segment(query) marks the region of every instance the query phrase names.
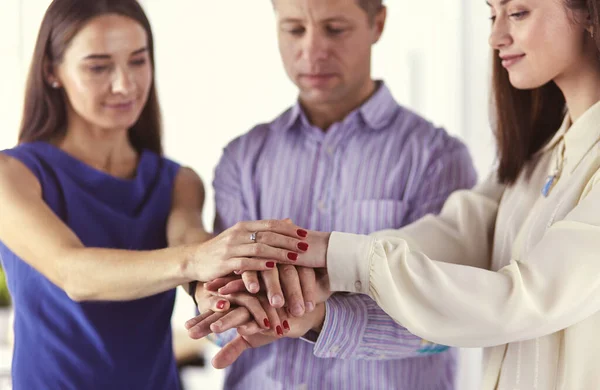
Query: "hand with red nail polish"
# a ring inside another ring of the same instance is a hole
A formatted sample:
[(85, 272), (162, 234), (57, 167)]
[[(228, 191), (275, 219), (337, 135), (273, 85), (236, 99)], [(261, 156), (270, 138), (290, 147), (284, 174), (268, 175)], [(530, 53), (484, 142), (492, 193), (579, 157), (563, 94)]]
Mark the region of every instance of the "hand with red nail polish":
[(308, 250), (309, 246), (309, 244), (304, 242), (300, 242), (302, 243), (298, 243), (297, 247), (302, 251), (306, 252)]
[(306, 245), (306, 249), (299, 255), (297, 260), (294, 264), (298, 266), (301, 266), (313, 268), (326, 268), (326, 258), (329, 239), (331, 233), (314, 231), (308, 231), (305, 240), (302, 244), (303, 249)]
[(325, 304), (319, 304), (312, 313), (306, 315), (300, 318), (291, 318), (283, 321), (281, 327), (278, 326), (275, 332), (263, 332), (259, 330), (251, 324), (242, 326), (238, 329), (238, 335), (235, 339), (224, 346), (215, 356), (212, 361), (212, 365), (218, 369), (226, 368), (235, 362), (245, 350), (252, 348), (257, 348), (278, 341), (281, 337), (298, 338), (304, 336), (308, 331), (313, 330), (318, 332), (322, 326), (325, 316)]
[(278, 263), (287, 264), (298, 261), (300, 253), (306, 253), (310, 246), (307, 242), (310, 233), (288, 221), (278, 220), (265, 220), (263, 221), (241, 222), (226, 230), (215, 237), (200, 244), (195, 244), (185, 247), (184, 257), (188, 259), (184, 267), (186, 278), (205, 282), (235, 273), (242, 273), (248, 271), (263, 271), (275, 268)]
[(252, 324), (255, 328), (261, 331), (277, 331), (282, 325), (282, 321), (287, 318), (284, 311), (274, 308), (264, 294), (255, 295), (244, 292), (221, 296), (216, 293), (212, 292), (210, 297), (203, 296), (199, 297), (198, 306), (204, 309), (200, 315), (188, 321), (186, 325), (190, 337), (195, 339), (204, 337), (212, 333), (221, 333), (231, 329)]
[(210, 310), (217, 312), (220, 312), (228, 310), (230, 306), (230, 302), (226, 298), (220, 297), (206, 288), (206, 283), (198, 283), (196, 287), (195, 294), (194, 298), (197, 303), (197, 307), (199, 312), (204, 312)]

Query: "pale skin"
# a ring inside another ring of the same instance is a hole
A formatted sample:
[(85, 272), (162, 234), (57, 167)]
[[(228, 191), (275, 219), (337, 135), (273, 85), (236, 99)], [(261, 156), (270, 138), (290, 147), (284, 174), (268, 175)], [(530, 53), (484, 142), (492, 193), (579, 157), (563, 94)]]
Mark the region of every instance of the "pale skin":
[[(375, 92), (376, 84), (371, 75), (371, 48), (382, 36), (386, 19), (386, 10), (384, 6), (371, 20), (355, 0), (274, 0), (273, 4), (276, 17), (279, 48), (286, 73), (299, 90), (299, 101), (310, 122), (325, 132), (335, 123), (341, 121), (351, 112), (361, 105)], [(261, 320), (249, 306), (258, 307), (268, 301), (273, 307), (286, 309), (282, 315), (287, 315), (292, 337), (300, 337), (296, 329), (320, 331), (325, 317), (325, 302), (330, 296), (326, 274), (322, 271), (314, 272), (311, 267), (298, 267), (285, 265), (273, 270), (261, 273), (260, 280), (256, 272), (244, 272), (241, 279), (234, 277), (209, 283), (205, 287), (224, 298), (231, 298), (231, 294), (246, 296), (245, 303), (236, 304), (229, 310), (217, 309), (214, 304), (216, 298), (206, 294), (205, 299), (212, 299), (214, 316), (209, 313), (189, 321), (186, 325), (192, 338), (200, 338), (212, 332), (220, 333), (232, 328), (244, 329), (248, 335), (251, 330), (265, 330)], [(308, 265), (308, 258), (324, 249), (329, 235), (325, 233), (312, 233), (307, 239), (310, 249), (304, 259)], [(275, 339), (282, 334), (272, 331), (271, 336)], [(222, 353), (229, 354), (229, 348), (225, 348)], [(262, 292), (254, 297), (243, 290), (255, 294)], [(244, 338), (247, 343), (251, 344), (251, 338)], [(272, 322), (278, 319), (269, 317)]]
[[(43, 201), (41, 185), (35, 176), (21, 162), (0, 154), (0, 200), (3, 206), (0, 222), (0, 238), (13, 252), (63, 290), (75, 301), (112, 300), (129, 300), (147, 297), (195, 280), (206, 281), (230, 274), (235, 270), (265, 270), (274, 268), (276, 263), (293, 263), (289, 255), (299, 256), (298, 244), (302, 241), (298, 226), (280, 221), (262, 221), (241, 223), (213, 238), (203, 228), (201, 218), (204, 190), (200, 179), (190, 168), (182, 168), (175, 179), (173, 202), (167, 224), (168, 248), (154, 251), (135, 251), (85, 247), (72, 230), (59, 219)], [(139, 156), (129, 142), (128, 130), (136, 121), (146, 103), (152, 80), (152, 68), (148, 51), (146, 31), (137, 22), (122, 16), (109, 14), (92, 19), (75, 35), (59, 64), (48, 64), (46, 77), (49, 85), (62, 89), (68, 102), (68, 124), (63, 137), (51, 140), (55, 146), (92, 167), (118, 178), (131, 179), (135, 174)], [(261, 243), (252, 243), (248, 237), (254, 230), (264, 235)]]
[[(489, 4), (492, 18), (492, 25), (489, 43), (497, 55), (506, 60), (505, 65), (511, 84), (518, 89), (534, 89), (553, 81), (559, 87), (564, 96), (571, 120), (575, 121), (592, 106), (600, 100), (600, 64), (598, 58), (598, 50), (591, 36), (593, 28), (589, 21), (589, 15), (584, 11), (567, 11), (563, 2), (559, 0), (514, 0), (510, 1), (498, 0), (490, 0)], [(213, 366), (221, 368), (230, 365), (247, 349), (257, 347), (275, 341), (273, 337), (269, 338), (260, 333), (249, 335), (244, 330), (240, 335), (222, 349), (221, 353), (214, 357)], [(322, 268), (327, 266), (328, 234), (308, 231), (312, 238), (310, 256), (304, 257), (295, 265), (300, 266)], [(309, 329), (317, 320), (307, 325)]]

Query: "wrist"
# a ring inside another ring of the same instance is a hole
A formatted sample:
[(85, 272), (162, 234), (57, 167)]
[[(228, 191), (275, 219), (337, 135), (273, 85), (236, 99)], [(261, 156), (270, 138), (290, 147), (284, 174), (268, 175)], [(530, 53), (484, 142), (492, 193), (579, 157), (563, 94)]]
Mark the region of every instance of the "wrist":
[(314, 254), (316, 255), (315, 264), (311, 267), (318, 268), (327, 268), (327, 254), (329, 242), (331, 234), (330, 232), (317, 232), (315, 231), (310, 234), (316, 236), (317, 245), (316, 246), (317, 252)]
[(329, 245), (330, 235), (331, 237), (331, 232), (326, 232), (324, 235), (325, 253), (324, 251), (323, 262), (320, 268), (327, 268), (327, 254)]
[(199, 245), (195, 244), (190, 245), (184, 245), (179, 247), (181, 253), (176, 258), (178, 259), (180, 272), (182, 278), (186, 279), (186, 282), (190, 282), (192, 281), (199, 280), (197, 272), (198, 268), (198, 257)]
[(310, 314), (314, 314), (313, 324), (311, 328), (312, 331), (319, 333), (321, 332), (325, 320), (326, 314), (326, 305), (325, 303), (321, 303), (316, 306), (314, 311)]

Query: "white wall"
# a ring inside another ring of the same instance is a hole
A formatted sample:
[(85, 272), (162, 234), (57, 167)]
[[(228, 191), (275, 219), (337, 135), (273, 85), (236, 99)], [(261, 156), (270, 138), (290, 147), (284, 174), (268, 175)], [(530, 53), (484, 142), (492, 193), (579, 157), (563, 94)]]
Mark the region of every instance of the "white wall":
[[(235, 0), (225, 1), (203, 0), (142, 0), (155, 31), (157, 62), (157, 82), (164, 116), (166, 153), (170, 156), (198, 171), (206, 183), (207, 195), (204, 218), (206, 226), (211, 226), (214, 212), (213, 194), (211, 186), (213, 171), (223, 147), (228, 141), (250, 129), (254, 124), (272, 119), (293, 102), (296, 91), (283, 72), (277, 50), (274, 22), (270, 2), (265, 0)], [(409, 1), (388, 0), (389, 19), (386, 31), (374, 54), (374, 75), (385, 79), (397, 99), (464, 140), (469, 145), (480, 175), (484, 175), (491, 165), (494, 151), (487, 119), (488, 85), (488, 11), (483, 1), (461, 0)], [(23, 87), (32, 48), (41, 18), (48, 4), (49, 0), (0, 0), (0, 72), (3, 76), (0, 88), (0, 148), (10, 147), (15, 143), (20, 115)], [(479, 350), (464, 353), (459, 390), (478, 389), (479, 373)], [(192, 313), (187, 297), (178, 300), (174, 324), (178, 326)]]

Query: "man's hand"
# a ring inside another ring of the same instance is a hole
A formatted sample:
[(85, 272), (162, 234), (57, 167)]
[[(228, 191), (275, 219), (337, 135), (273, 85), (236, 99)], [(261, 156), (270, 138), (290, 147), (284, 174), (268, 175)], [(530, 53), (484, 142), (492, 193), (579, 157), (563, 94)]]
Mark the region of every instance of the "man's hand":
[[(285, 306), (288, 312), (291, 316), (300, 317), (306, 312), (312, 312), (316, 304), (325, 302), (331, 295), (329, 288), (329, 281), (326, 269), (315, 269), (303, 267), (297, 267), (289, 265), (280, 265), (278, 271), (274, 273), (260, 273), (264, 283), (264, 290), (266, 290), (269, 300), (273, 306), (280, 307), (283, 305), (273, 305), (272, 297), (281, 294), (285, 294)], [(237, 276), (233, 276), (225, 278), (220, 278), (206, 284), (206, 288), (210, 291), (226, 296), (226, 295), (245, 291), (248, 288), (243, 277)]]
[[(215, 356), (212, 361), (213, 368), (221, 369), (226, 368), (235, 362), (245, 350), (252, 348), (257, 348), (271, 343), (281, 338), (271, 332), (263, 332), (257, 327), (251, 323), (238, 328), (238, 336), (233, 340), (224, 346)], [(296, 338), (301, 337), (311, 330), (320, 330), (325, 318), (325, 304), (318, 304), (313, 312), (306, 315), (300, 318), (290, 318), (289, 322), (291, 328), (285, 337)]]

